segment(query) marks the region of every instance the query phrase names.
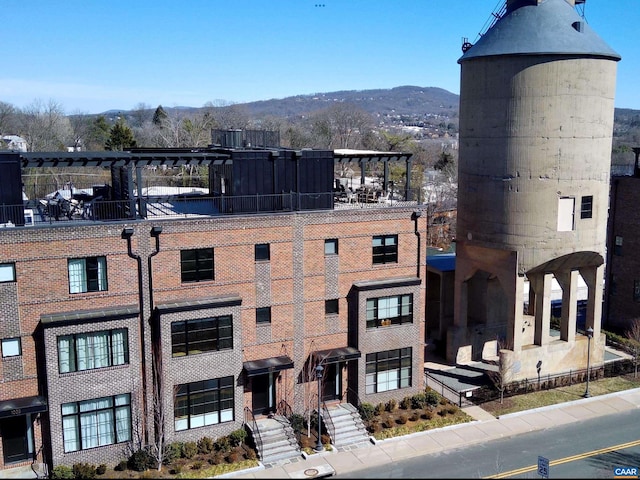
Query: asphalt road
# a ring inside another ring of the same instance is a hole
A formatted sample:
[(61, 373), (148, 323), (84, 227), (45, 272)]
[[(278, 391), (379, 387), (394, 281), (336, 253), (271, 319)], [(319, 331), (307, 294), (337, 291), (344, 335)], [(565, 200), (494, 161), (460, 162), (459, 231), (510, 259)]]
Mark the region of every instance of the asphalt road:
[(614, 478), (614, 467), (630, 466), (640, 468), (640, 410), (633, 410), (628, 412), (603, 416), (584, 421), (492, 441), (485, 444), (449, 450), (445, 452), (416, 457), (383, 466), (379, 465), (374, 468), (366, 468), (343, 475), (337, 475), (333, 478), (525, 478), (543, 478), (538, 472), (538, 456), (549, 460), (549, 478)]

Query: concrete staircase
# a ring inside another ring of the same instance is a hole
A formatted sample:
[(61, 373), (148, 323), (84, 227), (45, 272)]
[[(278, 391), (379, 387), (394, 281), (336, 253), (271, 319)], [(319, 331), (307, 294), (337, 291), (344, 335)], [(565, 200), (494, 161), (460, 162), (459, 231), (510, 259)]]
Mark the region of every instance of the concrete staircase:
[[(297, 457), (301, 457), (302, 453), (294, 432), (285, 416), (275, 415), (270, 418), (257, 419), (256, 423), (258, 427), (259, 435), (259, 439), (253, 430), (251, 425), (248, 426), (258, 450), (260, 461), (264, 464), (272, 463)], [(260, 442), (262, 446), (260, 449)]]
[[(342, 403), (340, 404), (332, 405), (323, 410), (323, 422), (329, 430), (332, 445), (339, 447), (365, 442), (370, 442), (370, 436), (362, 420), (356, 407), (349, 403)], [(325, 418), (327, 412), (329, 415), (329, 419)]]

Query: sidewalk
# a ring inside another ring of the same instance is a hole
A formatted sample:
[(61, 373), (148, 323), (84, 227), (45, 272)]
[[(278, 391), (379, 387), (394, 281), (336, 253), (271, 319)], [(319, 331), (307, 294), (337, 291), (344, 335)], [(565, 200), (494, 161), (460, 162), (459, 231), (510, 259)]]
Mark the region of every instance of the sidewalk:
[(471, 422), (379, 441), (372, 443), (311, 455), (307, 459), (301, 458), (275, 465), (261, 465), (252, 469), (227, 474), (214, 478), (268, 478), (287, 479), (312, 478), (346, 473), (385, 464), (407, 458), (444, 451), (448, 449), (469, 445), (579, 421), (585, 418), (591, 418), (640, 408), (640, 388), (597, 396), (516, 413), (494, 417), (477, 406), (463, 408), (475, 420)]

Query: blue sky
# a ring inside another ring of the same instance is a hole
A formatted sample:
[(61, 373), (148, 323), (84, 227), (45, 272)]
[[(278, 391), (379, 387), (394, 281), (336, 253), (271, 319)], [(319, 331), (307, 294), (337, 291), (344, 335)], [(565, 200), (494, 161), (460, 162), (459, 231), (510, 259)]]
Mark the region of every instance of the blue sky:
[[(98, 113), (111, 109), (131, 109), (139, 104), (202, 107), (205, 103), (242, 102), (341, 90), (361, 90), (409, 85), (443, 88), (459, 95), (461, 43), (465, 36), (473, 43), (503, 0), (109, 0), (4, 0), (0, 40), (5, 58), (0, 73), (0, 100), (23, 109), (37, 101), (55, 101), (68, 113)], [(583, 10), (589, 25), (623, 58), (618, 64), (616, 107), (640, 109), (640, 97), (637, 86), (640, 76), (640, 49), (636, 46), (637, 28), (640, 23), (640, 0), (587, 0)]]

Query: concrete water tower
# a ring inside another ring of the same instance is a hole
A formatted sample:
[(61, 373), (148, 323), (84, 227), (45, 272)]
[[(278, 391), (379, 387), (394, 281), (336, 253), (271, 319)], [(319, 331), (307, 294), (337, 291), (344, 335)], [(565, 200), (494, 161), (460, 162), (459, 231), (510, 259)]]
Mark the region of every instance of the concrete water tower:
[[(586, 0), (507, 0), (503, 15), (474, 45), (466, 44), (458, 62), (461, 66), (459, 177), (454, 319), (447, 332), (447, 359), (462, 362), (496, 356), (496, 338), (513, 358), (515, 378), (535, 377), (537, 361), (542, 361), (543, 374), (585, 367), (588, 341), (583, 333), (589, 326), (595, 331), (590, 364), (602, 364), (605, 344), (600, 334), (601, 310), (617, 61), (621, 58), (597, 35), (575, 9)], [(550, 291), (556, 281), (562, 289), (562, 317), (559, 331), (550, 329), (551, 309)], [(585, 325), (576, 324), (577, 287), (580, 275), (588, 287), (587, 311)]]

